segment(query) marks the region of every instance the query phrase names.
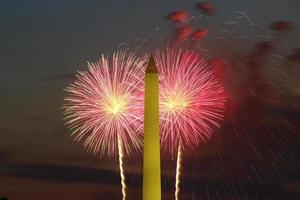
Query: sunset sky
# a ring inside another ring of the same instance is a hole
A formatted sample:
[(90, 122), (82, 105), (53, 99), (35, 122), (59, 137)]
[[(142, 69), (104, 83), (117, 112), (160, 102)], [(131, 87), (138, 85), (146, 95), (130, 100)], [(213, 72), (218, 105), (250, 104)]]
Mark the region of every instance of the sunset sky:
[[(63, 89), (75, 80), (74, 76), (77, 71), (86, 69), (86, 61), (96, 61), (102, 53), (109, 54), (118, 49), (119, 44), (127, 43), (128, 48), (135, 49), (135, 40), (145, 38), (152, 42), (150, 46), (155, 48), (158, 43), (157, 26), (162, 30), (162, 36), (171, 36), (172, 25), (165, 19), (166, 15), (175, 10), (185, 10), (197, 13), (194, 8), (195, 1), (169, 0), (112, 0), (108, 1), (100, 0), (81, 1), (77, 0), (26, 0), (0, 1), (0, 149), (0, 197), (4, 196), (10, 200), (43, 200), (56, 199), (71, 200), (121, 199), (118, 165), (117, 160), (101, 159), (83, 150), (82, 143), (73, 142), (70, 131), (64, 125), (62, 109), (63, 99), (66, 94)], [(287, 80), (293, 85), (293, 89), (285, 89), (281, 99), (289, 98), (293, 103), (283, 112), (271, 107), (266, 116), (271, 121), (278, 124), (279, 116), (293, 124), (292, 131), (281, 131), (279, 135), (280, 139), (276, 145), (270, 137), (259, 135), (263, 132), (252, 127), (250, 132), (254, 132), (252, 144), (265, 153), (263, 146), (278, 155), (273, 158), (263, 153), (264, 158), (259, 158), (260, 152), (256, 155), (243, 146), (247, 142), (245, 137), (240, 141), (232, 131), (232, 126), (225, 120), (216, 137), (210, 142), (201, 146), (192, 153), (185, 156), (182, 199), (256, 199), (267, 200), (300, 199), (300, 158), (299, 127), (300, 112), (298, 108), (300, 85), (300, 62), (286, 65)], [(284, 20), (292, 22), (294, 26), (293, 30), (285, 35), (287, 45), (282, 47), (282, 55), (289, 55), (294, 48), (300, 47), (300, 0), (214, 0), (213, 2), (217, 9), (217, 14), (210, 19), (215, 29), (234, 19), (236, 11), (243, 11), (256, 23), (268, 28), (273, 21)], [(142, 155), (136, 155), (125, 160), (125, 171), (128, 178), (128, 199), (141, 199), (142, 177)], [(176, 161), (162, 154), (162, 165), (164, 199), (173, 199), (174, 170)], [(254, 173), (250, 164), (252, 160), (264, 173)], [(250, 167), (243, 171), (240, 166)]]

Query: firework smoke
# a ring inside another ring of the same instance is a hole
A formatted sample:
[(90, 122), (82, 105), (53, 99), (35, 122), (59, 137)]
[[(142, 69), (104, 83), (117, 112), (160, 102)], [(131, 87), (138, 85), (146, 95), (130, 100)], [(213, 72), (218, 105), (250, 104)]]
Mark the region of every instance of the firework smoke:
[[(293, 159), (293, 153), (289, 144), (284, 144), (290, 137), (298, 141), (299, 136), (295, 132), (295, 127), (289, 113), (293, 109), (298, 109), (294, 99), (296, 95), (291, 93), (298, 90), (291, 81), (287, 73), (300, 62), (298, 48), (294, 46), (294, 52), (286, 57), (286, 52), (290, 51), (294, 44), (290, 44), (285, 37), (287, 32), (292, 31), (295, 27), (292, 22), (279, 20), (272, 23), (269, 29), (257, 24), (242, 11), (236, 11), (236, 18), (227, 22), (215, 33), (216, 23), (208, 16), (216, 13), (215, 5), (205, 2), (195, 5), (201, 11), (201, 15), (197, 16), (190, 15), (190, 19), (183, 22), (177, 21), (175, 28), (179, 25), (189, 32), (179, 32), (174, 28), (172, 32), (176, 36), (186, 36), (181, 40), (177, 40), (178, 37), (173, 37), (173, 43), (177, 46), (184, 46), (201, 52), (211, 63), (215, 76), (225, 86), (228, 97), (225, 126), (211, 144), (216, 144), (212, 149), (219, 159), (214, 158), (212, 162), (216, 162), (215, 167), (216, 172), (212, 175), (212, 179), (220, 176), (220, 170), (224, 174), (229, 173), (224, 170), (227, 166), (223, 163), (229, 159), (234, 159), (230, 162), (236, 174), (241, 169), (240, 175), (245, 182), (250, 184), (255, 189), (249, 193), (256, 193), (257, 183), (268, 182), (268, 177), (273, 178), (274, 172), (281, 177), (280, 170), (285, 170), (289, 167), (287, 161)], [(234, 183), (232, 187), (228, 187), (232, 182), (221, 183), (227, 186), (222, 190), (227, 190), (235, 198), (234, 192), (243, 193), (248, 192), (240, 182)], [(209, 199), (211, 189), (214, 198), (220, 198), (219, 191), (215, 191), (215, 182), (205, 183), (205, 187), (210, 188), (206, 191)], [(172, 18), (167, 18), (173, 22)]]
[(124, 154), (129, 154), (132, 146), (134, 150), (140, 150), (142, 141), (141, 137), (143, 109), (143, 72), (144, 60), (136, 57), (132, 54), (123, 52), (116, 52), (111, 58), (103, 56), (97, 63), (88, 63), (89, 67), (88, 71), (78, 73), (77, 80), (66, 89), (69, 95), (65, 99), (66, 103), (64, 107), (66, 116), (67, 124), (73, 132), (76, 141), (85, 140), (84, 145), (87, 150), (100, 155), (100, 157), (107, 155), (111, 157), (119, 156), (119, 163), (121, 180), (123, 199), (126, 199), (126, 188), (123, 164)]

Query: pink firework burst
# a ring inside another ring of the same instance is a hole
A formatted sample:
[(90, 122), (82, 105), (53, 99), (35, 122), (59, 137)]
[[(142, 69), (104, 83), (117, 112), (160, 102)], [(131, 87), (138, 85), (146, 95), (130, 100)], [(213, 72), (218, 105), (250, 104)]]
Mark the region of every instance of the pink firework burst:
[(216, 80), (211, 71), (211, 66), (202, 58), (200, 54), (187, 50), (178, 50), (166, 49), (166, 51), (157, 51), (155, 55), (161, 78), (160, 83), (160, 122), (162, 142), (164, 147), (172, 152), (177, 151), (180, 145), (184, 149), (190, 149), (196, 146), (202, 141), (207, 141), (211, 136), (213, 132), (213, 127), (219, 127), (219, 122), (222, 118), (226, 100), (226, 96), (223, 88), (220, 83)]
[(97, 63), (88, 63), (88, 70), (84, 72), (80, 72), (77, 76), (77, 80), (66, 89), (68, 95), (65, 99), (66, 103), (64, 106), (67, 124), (73, 132), (76, 140), (85, 140), (84, 145), (87, 150), (93, 152), (94, 154), (99, 153), (100, 156), (107, 155), (111, 157), (117, 155), (120, 147), (128, 155), (132, 146), (135, 150), (140, 149), (142, 142), (142, 120), (144, 106), (143, 97), (143, 67), (145, 64), (145, 60), (137, 57), (130, 53), (120, 52), (116, 52), (112, 57), (102, 56)]

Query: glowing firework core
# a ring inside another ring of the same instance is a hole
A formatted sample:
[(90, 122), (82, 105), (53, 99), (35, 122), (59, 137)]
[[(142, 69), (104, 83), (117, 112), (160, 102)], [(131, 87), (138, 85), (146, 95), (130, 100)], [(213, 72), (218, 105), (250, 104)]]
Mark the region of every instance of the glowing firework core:
[(161, 103), (163, 104), (163, 109), (167, 112), (174, 113), (179, 112), (185, 109), (188, 105), (188, 101), (186, 96), (181, 95), (177, 95), (177, 92), (173, 92), (166, 96), (165, 102)]
[(126, 113), (128, 102), (128, 98), (126, 98), (126, 96), (119, 95), (113, 96), (115, 95), (109, 95), (107, 99), (106, 105), (104, 105), (104, 109), (107, 113), (113, 115), (111, 116), (116, 117), (120, 115), (125, 115)]

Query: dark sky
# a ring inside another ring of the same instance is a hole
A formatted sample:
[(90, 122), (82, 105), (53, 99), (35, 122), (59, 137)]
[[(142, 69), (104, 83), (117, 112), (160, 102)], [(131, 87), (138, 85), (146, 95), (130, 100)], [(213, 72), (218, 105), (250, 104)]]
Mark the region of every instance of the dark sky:
[[(23, 200), (48, 199), (121, 199), (117, 161), (105, 159), (101, 160), (82, 150), (81, 144), (73, 142), (68, 129), (64, 126), (62, 110), (63, 99), (65, 94), (63, 89), (74, 80), (74, 72), (85, 69), (85, 61), (94, 61), (103, 53), (107, 54), (116, 50), (121, 43), (127, 43), (130, 48), (135, 46), (135, 38), (147, 38), (154, 46), (158, 43), (155, 29), (159, 27), (165, 32), (161, 35), (168, 35), (172, 26), (164, 19), (165, 15), (175, 10), (181, 9), (192, 11), (195, 1), (169, 0), (163, 1), (129, 0), (110, 1), (98, 0), (81, 1), (77, 0), (53, 0), (49, 1), (33, 0), (2, 0), (0, 4), (0, 162), (0, 197), (5, 196), (9, 199)], [(270, 154), (259, 153), (266, 162), (255, 162), (255, 169), (261, 169), (263, 173), (245, 169), (242, 174), (234, 170), (240, 166), (251, 167), (240, 163), (251, 163), (252, 154), (243, 148), (243, 144), (227, 138), (230, 134), (230, 126), (225, 122), (219, 133), (227, 137), (216, 138), (215, 142), (203, 145), (192, 155), (187, 156), (184, 175), (183, 199), (257, 199), (300, 199), (300, 182), (299, 127), (295, 124), (300, 119), (299, 110), (292, 106), (287, 106), (288, 111), (277, 113), (274, 108), (269, 108), (274, 112), (268, 112), (268, 116), (276, 123), (276, 113), (293, 124), (292, 132), (280, 131), (280, 145), (275, 145), (266, 138), (262, 139), (277, 156), (271, 159)], [(285, 36), (286, 46), (282, 47), (281, 53), (285, 55), (292, 52), (293, 48), (300, 47), (299, 33), (300, 19), (300, 0), (216, 0), (212, 2), (217, 6), (217, 15), (211, 18), (215, 27), (220, 27), (225, 23), (234, 19), (234, 11), (243, 11), (256, 23), (268, 28), (271, 22), (278, 20), (292, 21), (294, 29)], [(141, 187), (141, 156), (125, 160), (126, 172), (128, 176), (129, 192), (129, 199), (140, 199)], [(295, 106), (299, 101), (299, 64), (288, 64), (287, 76), (294, 88), (284, 90)], [(174, 161), (168, 162), (168, 158), (163, 158), (163, 188), (165, 192), (165, 199), (172, 199), (173, 188)], [(237, 158), (229, 155), (244, 152)], [(219, 146), (220, 140), (224, 145)], [(224, 170), (218, 169), (222, 165)], [(261, 142), (256, 146), (262, 146)]]

